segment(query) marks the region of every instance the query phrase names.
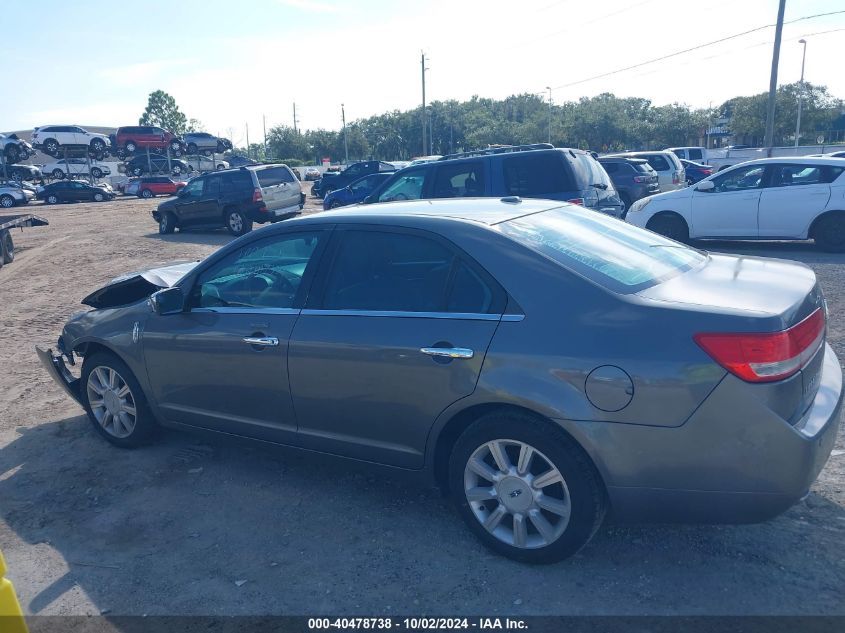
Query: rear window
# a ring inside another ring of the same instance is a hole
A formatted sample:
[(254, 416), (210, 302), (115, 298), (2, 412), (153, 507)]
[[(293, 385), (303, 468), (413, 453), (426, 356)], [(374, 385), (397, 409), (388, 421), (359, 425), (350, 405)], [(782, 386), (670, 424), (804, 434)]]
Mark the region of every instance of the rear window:
[(576, 180), (578, 190), (587, 189), (598, 184), (603, 184), (611, 187), (611, 183), (604, 169), (599, 162), (594, 159), (591, 155), (584, 153), (576, 153), (573, 157), (570, 153), (569, 161), (573, 168)]
[(650, 174), (654, 171), (649, 164), (645, 161), (639, 162), (631, 163), (636, 171), (644, 173)]
[(657, 171), (667, 171), (673, 168), (670, 164), (666, 157), (662, 155), (649, 155), (641, 157), (648, 161), (648, 163), (651, 167)]
[(272, 167), (267, 169), (255, 170), (261, 187), (267, 187), (279, 185), (285, 183), (293, 182), (295, 179), (286, 167)]
[(537, 155), (513, 156), (503, 160), (503, 169), (506, 194), (524, 197), (542, 197), (543, 195), (577, 190), (569, 174), (564, 165), (561, 153), (555, 152)]
[(627, 294), (637, 292), (670, 277), (699, 266), (706, 261), (706, 256), (695, 250), (651, 232), (586, 209), (560, 208), (519, 218), (497, 225), (503, 233), (527, 247), (550, 258), (571, 270), (615, 292)]

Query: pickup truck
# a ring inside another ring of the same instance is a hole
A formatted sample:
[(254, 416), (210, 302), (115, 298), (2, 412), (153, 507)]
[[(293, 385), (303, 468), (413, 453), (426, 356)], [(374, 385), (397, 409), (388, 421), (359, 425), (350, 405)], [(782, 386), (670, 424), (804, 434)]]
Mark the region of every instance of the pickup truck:
[(703, 147), (680, 147), (666, 148), (682, 159), (712, 166), (716, 171), (720, 171), (728, 167), (751, 160), (770, 157), (785, 157), (806, 156), (833, 152), (843, 148), (842, 144), (837, 145), (818, 145), (791, 147), (754, 148), (743, 147), (734, 149), (707, 149)]
[(323, 174), (322, 178), (316, 181), (312, 187), (312, 194), (318, 197), (322, 198), (329, 192), (345, 187), (361, 177), (374, 173), (383, 172), (393, 172), (397, 171), (396, 167), (389, 163), (382, 161), (362, 161), (350, 165), (342, 171), (337, 173), (327, 172)]
[(49, 224), (47, 220), (31, 214), (25, 214), (23, 215), (0, 215), (0, 269), (5, 264), (10, 264), (14, 259), (14, 243), (9, 229), (37, 226), (45, 226)]

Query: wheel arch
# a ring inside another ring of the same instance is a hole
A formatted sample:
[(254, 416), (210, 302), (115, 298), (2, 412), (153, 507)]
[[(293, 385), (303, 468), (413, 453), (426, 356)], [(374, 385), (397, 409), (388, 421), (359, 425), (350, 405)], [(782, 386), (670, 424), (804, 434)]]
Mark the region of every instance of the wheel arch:
[(448, 465), (452, 447), (463, 432), (473, 423), (481, 417), (491, 412), (516, 413), (533, 417), (546, 423), (567, 436), (583, 453), (585, 458), (593, 467), (606, 496), (609, 500), (604, 467), (597, 455), (586, 447), (584, 443), (568, 428), (559, 422), (527, 407), (510, 403), (488, 402), (473, 404), (452, 414), (438, 430), (428, 457), (431, 478), (435, 484), (444, 494), (448, 494)]
[(815, 239), (815, 232), (818, 226), (824, 219), (835, 216), (839, 216), (845, 219), (845, 209), (832, 209), (822, 213), (815, 218), (810, 225), (807, 232), (807, 238)]

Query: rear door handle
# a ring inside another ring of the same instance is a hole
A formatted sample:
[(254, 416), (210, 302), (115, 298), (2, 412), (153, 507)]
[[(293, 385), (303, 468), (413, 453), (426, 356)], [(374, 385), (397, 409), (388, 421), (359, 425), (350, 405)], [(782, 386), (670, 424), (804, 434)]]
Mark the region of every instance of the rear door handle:
[(279, 340), (275, 337), (244, 337), (243, 342), (253, 346), (268, 347), (274, 347), (279, 345)]
[(474, 354), (473, 350), (466, 348), (451, 348), (429, 347), (424, 347), (419, 350), (424, 354), (437, 357), (456, 358), (468, 359), (472, 358)]

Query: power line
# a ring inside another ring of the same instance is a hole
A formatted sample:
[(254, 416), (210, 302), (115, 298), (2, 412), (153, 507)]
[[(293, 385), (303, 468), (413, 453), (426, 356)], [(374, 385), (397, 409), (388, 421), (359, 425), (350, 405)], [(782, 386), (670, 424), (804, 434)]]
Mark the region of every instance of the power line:
[[(720, 43), (734, 39), (775, 26), (775, 24), (767, 24), (743, 32), (728, 36), (709, 42), (629, 66), (604, 73), (587, 78), (553, 87), (555, 89), (565, 88), (585, 83), (617, 74), (671, 58)], [(845, 10), (836, 11), (800, 17), (784, 22), (784, 24), (792, 24), (801, 21), (845, 13)]]

